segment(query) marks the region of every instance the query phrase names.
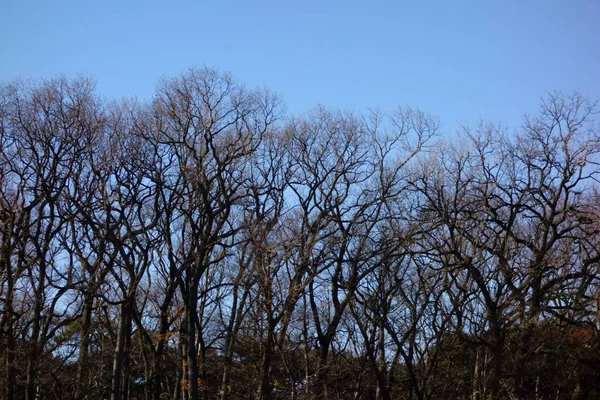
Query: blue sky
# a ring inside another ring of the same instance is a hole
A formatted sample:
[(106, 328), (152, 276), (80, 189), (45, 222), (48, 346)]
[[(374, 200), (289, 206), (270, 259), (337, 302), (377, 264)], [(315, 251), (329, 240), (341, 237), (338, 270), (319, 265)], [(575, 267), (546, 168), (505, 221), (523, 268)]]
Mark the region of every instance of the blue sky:
[(412, 105), (440, 117), (445, 129), (452, 132), (460, 122), (473, 123), (481, 119), (517, 126), (523, 112), (535, 112), (541, 95), (550, 91), (578, 91), (594, 100), (600, 98), (600, 0), (475, 1), (224, 1), (168, 1), (0, 0), (0, 82), (19, 78), (45, 78), (63, 74), (71, 77), (82, 73), (96, 79), (98, 92), (109, 98), (136, 96), (141, 99), (150, 99), (158, 78), (177, 74), (192, 66), (211, 66), (230, 73), (249, 86), (264, 85), (280, 93), (290, 113), (300, 113), (318, 104), (360, 111), (372, 106), (391, 111), (398, 105)]

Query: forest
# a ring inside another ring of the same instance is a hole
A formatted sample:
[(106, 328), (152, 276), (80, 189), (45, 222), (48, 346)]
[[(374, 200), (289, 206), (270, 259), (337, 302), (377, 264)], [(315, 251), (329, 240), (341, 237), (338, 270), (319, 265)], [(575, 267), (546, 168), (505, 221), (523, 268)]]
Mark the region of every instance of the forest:
[(107, 100), (97, 93), (94, 81), (86, 77), (7, 82), (0, 85), (0, 397), (9, 400), (76, 399), (146, 400), (249, 399), (375, 399), (379, 400), (600, 399), (600, 133), (596, 103), (577, 93), (547, 93), (514, 131), (488, 122), (446, 133), (437, 117), (404, 105), (393, 111), (346, 112), (319, 106), (298, 115), (288, 115), (280, 97), (266, 88), (248, 88), (226, 73), (204, 67), (160, 80), (151, 100)]

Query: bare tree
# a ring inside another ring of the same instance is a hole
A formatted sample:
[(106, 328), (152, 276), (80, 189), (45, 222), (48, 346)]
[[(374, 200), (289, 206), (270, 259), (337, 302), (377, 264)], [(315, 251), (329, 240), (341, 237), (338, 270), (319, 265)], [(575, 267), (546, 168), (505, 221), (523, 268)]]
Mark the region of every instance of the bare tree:
[(228, 75), (203, 67), (160, 82), (152, 103), (106, 102), (95, 95), (93, 83), (86, 78), (0, 85), (0, 397), (11, 399), (169, 398), (191, 400), (202, 398), (344, 398), (407, 399), (592, 398), (596, 393), (600, 354), (600, 214), (598, 188), (600, 140), (593, 119), (597, 107), (579, 95), (550, 94), (514, 134), (487, 123), (432, 144), (439, 122), (416, 109), (404, 108), (389, 116), (376, 111), (365, 115), (319, 108), (277, 124), (281, 111), (277, 97), (266, 90), (248, 90)]
[(199, 286), (203, 275), (209, 267), (219, 261), (220, 250), (239, 229), (239, 224), (231, 218), (241, 203), (248, 195), (245, 187), (248, 158), (260, 143), (265, 132), (278, 116), (276, 97), (267, 92), (249, 91), (239, 85), (229, 76), (208, 69), (192, 70), (178, 78), (166, 80), (159, 87), (154, 103), (157, 130), (156, 141), (159, 145), (166, 147), (176, 161), (173, 167), (182, 178), (177, 180), (178, 185), (170, 188), (177, 194), (179, 226), (176, 232), (180, 251), (177, 256), (182, 276), (180, 289), (185, 302), (187, 377), (186, 384), (189, 388), (189, 399), (196, 400), (199, 395), (198, 389), (197, 336)]
[[(64, 78), (29, 86), (18, 83), (4, 87), (5, 99), (3, 106), (4, 123), (2, 128), (3, 210), (4, 245), (3, 270), (8, 279), (8, 295), (5, 299), (6, 318), (3, 322), (10, 337), (15, 337), (8, 326), (15, 315), (15, 300), (27, 305), (23, 310), (28, 319), (23, 337), (27, 351), (25, 398), (30, 399), (37, 397), (40, 359), (47, 355), (49, 342), (59, 330), (77, 317), (76, 302), (70, 297), (74, 282), (73, 264), (60, 262), (65, 251), (57, 237), (69, 219), (63, 212), (63, 204), (76, 172), (90, 132), (98, 129), (97, 101), (93, 98), (93, 84), (85, 79), (69, 82)], [(14, 397), (14, 393), (6, 393), (8, 398)], [(22, 276), (15, 276), (15, 272), (22, 272)], [(12, 383), (6, 386), (12, 392)]]

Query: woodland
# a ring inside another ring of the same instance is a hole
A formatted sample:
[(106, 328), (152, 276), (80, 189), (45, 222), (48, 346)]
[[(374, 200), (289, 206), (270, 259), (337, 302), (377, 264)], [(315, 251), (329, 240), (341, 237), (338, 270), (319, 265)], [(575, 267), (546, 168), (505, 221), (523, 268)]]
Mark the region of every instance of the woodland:
[(0, 397), (9, 400), (80, 399), (145, 400), (250, 399), (371, 399), (382, 400), (469, 399), (600, 399), (600, 222), (598, 106), (580, 94), (548, 93), (513, 131), (488, 122), (445, 133), (438, 118), (406, 105), (392, 111), (342, 111), (319, 106), (297, 115), (287, 115), (281, 99), (267, 88), (248, 88), (228, 74), (209, 68), (199, 68), (159, 81), (151, 101), (107, 100), (97, 93), (94, 81), (86, 77), (7, 82), (0, 85)]

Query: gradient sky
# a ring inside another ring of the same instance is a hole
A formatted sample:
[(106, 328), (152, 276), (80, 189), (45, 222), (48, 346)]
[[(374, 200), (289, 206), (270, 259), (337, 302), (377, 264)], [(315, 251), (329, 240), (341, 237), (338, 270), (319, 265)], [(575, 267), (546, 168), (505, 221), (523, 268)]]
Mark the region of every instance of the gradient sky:
[(578, 91), (592, 99), (600, 99), (600, 0), (474, 1), (284, 1), (212, 1), (0, 0), (0, 81), (6, 82), (15, 78), (47, 78), (62, 74), (70, 77), (82, 73), (97, 80), (98, 92), (108, 98), (135, 97), (150, 100), (158, 78), (177, 74), (192, 66), (211, 66), (230, 73), (249, 86), (264, 85), (280, 93), (290, 113), (300, 113), (318, 104), (360, 111), (372, 106), (391, 111), (398, 105), (411, 105), (440, 117), (445, 130), (454, 131), (460, 122), (475, 123), (479, 118), (517, 127), (523, 113), (536, 111), (540, 97), (550, 91)]

